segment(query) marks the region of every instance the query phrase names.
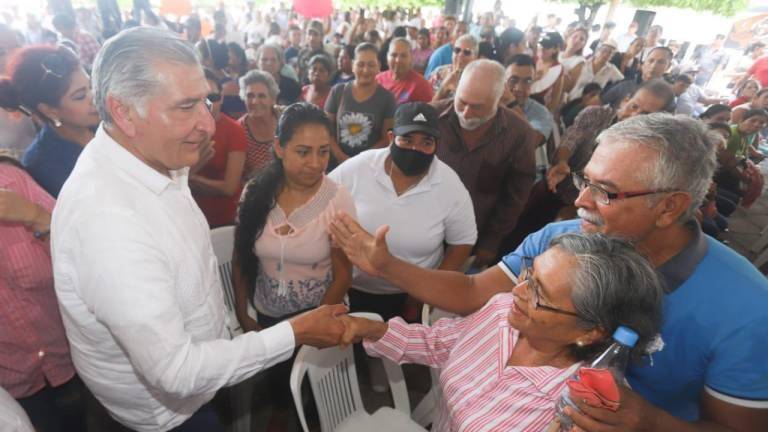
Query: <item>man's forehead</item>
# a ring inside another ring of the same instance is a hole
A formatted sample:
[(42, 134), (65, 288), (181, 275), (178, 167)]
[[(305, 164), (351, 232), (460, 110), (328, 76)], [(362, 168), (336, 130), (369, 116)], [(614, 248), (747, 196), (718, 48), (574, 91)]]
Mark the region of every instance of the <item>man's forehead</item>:
[(163, 83), (158, 94), (155, 98), (156, 99), (173, 105), (187, 99), (204, 97), (210, 90), (208, 82), (200, 66), (169, 63), (165, 63), (157, 66), (159, 83)]

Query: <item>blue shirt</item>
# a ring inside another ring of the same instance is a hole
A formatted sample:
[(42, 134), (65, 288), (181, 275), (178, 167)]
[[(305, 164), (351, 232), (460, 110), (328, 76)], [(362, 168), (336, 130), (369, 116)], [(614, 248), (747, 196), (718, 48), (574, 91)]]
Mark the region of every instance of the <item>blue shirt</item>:
[(522, 103), (522, 109), (531, 127), (543, 135), (548, 140), (551, 133), (552, 133), (553, 123), (553, 118), (549, 110), (542, 104), (530, 98), (529, 97), (523, 105)]
[(434, 70), (438, 67), (444, 65), (451, 64), (453, 52), (453, 48), (451, 43), (447, 43), (435, 50), (432, 54), (430, 58), (427, 66), (425, 70), (424, 77), (428, 79)]
[[(652, 355), (652, 362), (630, 367), (627, 372), (627, 378), (632, 388), (653, 404), (684, 420), (694, 421), (699, 419), (699, 398), (703, 389), (717, 398), (731, 397), (727, 401), (736, 405), (754, 403), (765, 408), (768, 400), (768, 280), (744, 258), (712, 238), (701, 233), (697, 225), (694, 240), (676, 256), (657, 269), (666, 284), (662, 337), (665, 349)], [(548, 224), (541, 230), (528, 236), (513, 254), (507, 255), (499, 265), (515, 274), (519, 273), (519, 255), (536, 256), (546, 251), (551, 239), (560, 234), (581, 231), (579, 219)]]
[(50, 125), (45, 125), (37, 135), (35, 139), (22, 156), (21, 163), (38, 184), (52, 196), (57, 198), (61, 188), (73, 169), (83, 147), (78, 144), (61, 138)]

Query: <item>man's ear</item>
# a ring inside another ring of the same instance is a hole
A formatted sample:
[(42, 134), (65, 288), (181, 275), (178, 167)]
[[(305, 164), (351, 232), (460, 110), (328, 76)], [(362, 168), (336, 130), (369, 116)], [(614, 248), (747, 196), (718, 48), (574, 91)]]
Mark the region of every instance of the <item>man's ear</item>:
[(128, 105), (119, 99), (111, 95), (106, 98), (107, 109), (112, 119), (113, 125), (119, 129), (121, 133), (130, 138), (135, 138), (137, 134), (137, 126), (136, 121), (139, 117), (137, 112), (134, 107)]
[(692, 200), (690, 194), (683, 192), (673, 192), (663, 198), (659, 204), (659, 213), (656, 219), (656, 227), (665, 228), (677, 223), (682, 215), (687, 211), (691, 204)]

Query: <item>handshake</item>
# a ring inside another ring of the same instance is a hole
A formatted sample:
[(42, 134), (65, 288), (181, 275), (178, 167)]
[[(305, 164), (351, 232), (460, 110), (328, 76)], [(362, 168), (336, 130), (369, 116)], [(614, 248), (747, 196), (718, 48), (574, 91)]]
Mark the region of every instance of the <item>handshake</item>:
[(290, 319), (289, 321), (293, 329), (296, 345), (308, 345), (320, 348), (339, 346), (343, 348), (353, 343), (366, 339), (379, 340), (386, 332), (388, 327), (386, 323), (362, 318), (349, 316), (347, 307), (340, 304), (334, 305), (324, 305)]

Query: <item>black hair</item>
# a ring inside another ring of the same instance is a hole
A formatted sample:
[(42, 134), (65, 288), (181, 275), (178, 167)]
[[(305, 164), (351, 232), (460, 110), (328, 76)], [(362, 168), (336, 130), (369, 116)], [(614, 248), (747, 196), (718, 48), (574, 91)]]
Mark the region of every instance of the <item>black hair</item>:
[(526, 66), (531, 66), (535, 68), (535, 63), (533, 59), (530, 55), (524, 54), (518, 54), (514, 56), (509, 60), (509, 65), (514, 65), (523, 67)]
[(759, 116), (761, 116), (767, 119), (768, 119), (768, 113), (765, 109), (759, 108), (754, 108), (746, 111), (743, 115), (741, 121), (743, 121), (747, 120), (752, 117)]
[(690, 75), (684, 74), (678, 74), (674, 79), (674, 83), (681, 82), (690, 85), (694, 82)]
[[(261, 235), (266, 224), (268, 216), (276, 204), (278, 194), (284, 182), (284, 171), (281, 159), (275, 157), (267, 166), (256, 172), (252, 179), (245, 185), (244, 192), (238, 207), (235, 235), (235, 254), (249, 291), (249, 298), (253, 297), (254, 286), (259, 272), (259, 259), (253, 252), (254, 243)], [(331, 122), (322, 110), (312, 104), (304, 102), (298, 102), (287, 107), (280, 116), (275, 134), (279, 145), (284, 149), (300, 127), (312, 124), (323, 126), (332, 137)]]
[(478, 58), (484, 58), (492, 60), (499, 61), (498, 57), (498, 53), (492, 44), (485, 41), (483, 41), (478, 43)]
[(227, 47), (228, 51), (234, 54), (238, 59), (240, 64), (240, 68), (237, 72), (238, 76), (243, 76), (247, 72), (248, 62), (245, 52), (241, 46), (235, 42), (228, 42)]
[(628, 96), (631, 98), (635, 94), (641, 90), (645, 90), (651, 93), (655, 97), (663, 101), (663, 107), (667, 107), (671, 104), (675, 97), (673, 90), (670, 84), (663, 79), (659, 78), (657, 79), (653, 79), (645, 82), (632, 93)]
[(731, 112), (732, 110), (730, 106), (723, 104), (713, 104), (706, 109), (699, 117), (701, 119), (706, 119), (714, 116), (723, 112)]
[(717, 122), (712, 122), (714, 123), (709, 123), (708, 126), (710, 130), (719, 130), (727, 132), (727, 133), (730, 138), (731, 134), (731, 129), (729, 125), (725, 123)]
[(504, 58), (507, 54), (508, 48), (512, 45), (516, 45), (520, 43), (525, 40), (525, 34), (520, 30), (514, 27), (509, 27), (500, 34), (498, 38), (498, 47), (497, 51), (504, 61)]
[(407, 28), (404, 26), (397, 26), (394, 30), (392, 36), (393, 37), (389, 40), (399, 37), (407, 37)]
[(600, 93), (602, 92), (602, 88), (599, 83), (595, 82), (591, 82), (587, 84), (586, 84), (583, 89), (582, 91), (582, 95), (588, 95), (594, 93)]
[(378, 59), (379, 50), (378, 49), (374, 44), (368, 42), (364, 42), (356, 46), (354, 50), (354, 58), (356, 58), (358, 54), (362, 52), (367, 51), (374, 53)]
[(327, 70), (329, 74), (333, 74), (334, 70), (333, 63), (327, 55), (323, 54), (316, 54), (310, 58), (307, 64), (310, 67), (316, 63), (320, 63)]
[(221, 92), (223, 88), (221, 83), (219, 79), (215, 74), (213, 71), (208, 68), (204, 68), (204, 73), (205, 79), (210, 81), (215, 82), (219, 92)]
[(217, 69), (222, 70), (228, 65), (229, 61), (228, 51), (226, 45), (213, 39), (206, 39), (207, 48), (211, 58), (213, 66)]
[(422, 28), (418, 30), (418, 35), (427, 37), (429, 40), (431, 37), (431, 35), (429, 29), (425, 28)]

